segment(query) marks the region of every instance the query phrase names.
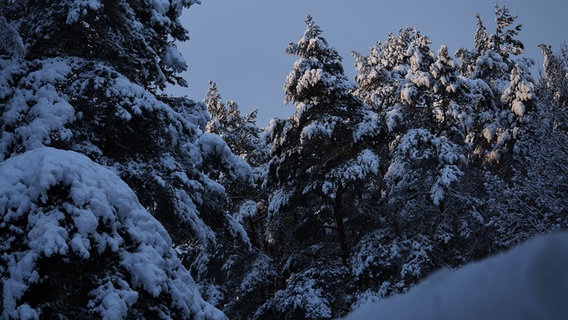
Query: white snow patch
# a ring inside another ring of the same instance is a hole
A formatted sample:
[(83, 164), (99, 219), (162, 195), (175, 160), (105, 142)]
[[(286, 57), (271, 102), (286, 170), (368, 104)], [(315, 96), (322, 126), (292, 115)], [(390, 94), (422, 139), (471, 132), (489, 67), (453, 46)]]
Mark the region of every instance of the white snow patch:
[(403, 116), (402, 111), (403, 107), (398, 104), (388, 108), (385, 112), (385, 121), (389, 132), (393, 132), (393, 131), (396, 127), (396, 125), (403, 122)]
[(66, 23), (71, 24), (77, 22), (79, 19), (87, 14), (89, 10), (96, 11), (102, 8), (103, 4), (98, 0), (75, 0), (70, 2), (71, 4), (71, 8), (67, 14)]
[(177, 72), (184, 72), (187, 68), (187, 64), (182, 55), (179, 51), (175, 46), (168, 46), (166, 48), (164, 56), (162, 60), (163, 63)]

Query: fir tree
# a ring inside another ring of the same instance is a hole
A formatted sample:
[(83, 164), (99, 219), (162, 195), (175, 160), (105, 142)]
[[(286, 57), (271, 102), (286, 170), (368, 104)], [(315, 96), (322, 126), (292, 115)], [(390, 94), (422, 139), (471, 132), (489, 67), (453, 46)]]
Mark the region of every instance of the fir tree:
[[(384, 296), (411, 286), (442, 265), (458, 266), (487, 252), (488, 238), (484, 236), (484, 218), (478, 206), (483, 203), (475, 192), (481, 182), (476, 172), (468, 170), (472, 144), (475, 139), (476, 105), (488, 101), (492, 95), (486, 83), (461, 76), (445, 45), (441, 47), (436, 57), (429, 48), (429, 39), (413, 29), (407, 29), (396, 36), (390, 35), (384, 44), (378, 43), (366, 57), (356, 53), (357, 81), (361, 86), (356, 92), (361, 98), (382, 97), (374, 105), (379, 107), (378, 121), (386, 125), (385, 147), (379, 147), (382, 161), (385, 166), (384, 177), (385, 186), (380, 203), (382, 213), (380, 227), (368, 232), (357, 245), (351, 261), (352, 271), (361, 287), (378, 291), (378, 296)], [(363, 289), (357, 294), (366, 295)]]

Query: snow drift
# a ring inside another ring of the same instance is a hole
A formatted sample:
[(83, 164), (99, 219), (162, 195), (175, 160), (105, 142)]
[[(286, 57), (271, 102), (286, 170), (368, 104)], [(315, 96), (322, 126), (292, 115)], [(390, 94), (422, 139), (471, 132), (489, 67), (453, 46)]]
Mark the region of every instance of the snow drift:
[(566, 298), (568, 294), (568, 233), (560, 233), (536, 238), (505, 253), (468, 265), (457, 271), (442, 270), (436, 273), (406, 293), (383, 300), (362, 305), (349, 315), (345, 320), (387, 319), (391, 320), (420, 319), (427, 320), (466, 319), (514, 319), (518, 320), (527, 319), (566, 319), (568, 312), (568, 304)]

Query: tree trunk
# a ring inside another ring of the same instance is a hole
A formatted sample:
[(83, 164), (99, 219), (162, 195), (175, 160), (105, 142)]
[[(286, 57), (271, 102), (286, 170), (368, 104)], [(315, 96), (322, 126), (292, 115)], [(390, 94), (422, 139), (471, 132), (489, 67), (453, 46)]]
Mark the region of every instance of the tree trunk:
[(344, 187), (340, 184), (336, 191), (336, 195), (334, 204), (333, 209), (336, 225), (337, 227), (338, 239), (342, 253), (342, 259), (344, 264), (347, 264), (347, 260), (349, 256), (349, 253), (343, 221), (342, 206), (342, 196), (344, 192)]

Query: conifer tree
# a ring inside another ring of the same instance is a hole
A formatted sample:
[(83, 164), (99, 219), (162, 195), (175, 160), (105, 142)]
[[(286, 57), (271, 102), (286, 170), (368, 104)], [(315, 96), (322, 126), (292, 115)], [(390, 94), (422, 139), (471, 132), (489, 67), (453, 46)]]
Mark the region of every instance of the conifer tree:
[(383, 215), (381, 226), (367, 233), (357, 245), (352, 258), (352, 271), (359, 285), (377, 290), (383, 296), (399, 291), (419, 281), (425, 276), (442, 265), (458, 266), (487, 252), (488, 238), (484, 236), (484, 218), (478, 208), (481, 203), (475, 191), (481, 182), (468, 168), (472, 143), (475, 139), (475, 106), (492, 96), (485, 84), (462, 77), (446, 47), (442, 45), (436, 57), (428, 47), (429, 39), (413, 29), (407, 29), (396, 36), (390, 35), (386, 43), (374, 45), (368, 57), (356, 54), (357, 81), (361, 86), (356, 92), (363, 99), (375, 98), (374, 106), (379, 106), (378, 122), (386, 124), (386, 135), (381, 160), (385, 166), (384, 177), (385, 186), (380, 204)]
[(207, 132), (217, 134), (223, 138), (234, 153), (244, 159), (253, 166), (259, 166), (263, 161), (264, 151), (262, 147), (260, 136), (261, 131), (256, 125), (257, 110), (253, 110), (248, 114), (242, 116), (238, 105), (235, 101), (229, 101), (223, 102), (221, 97), (218, 91), (216, 83), (210, 81), (210, 86), (204, 101), (210, 116), (206, 129)]
[[(379, 157), (370, 148), (372, 139), (380, 130), (378, 124), (369, 125), (365, 120), (373, 118), (374, 114), (362, 101), (350, 93), (354, 86), (344, 75), (340, 57), (336, 50), (330, 47), (312, 18), (308, 16), (306, 20), (307, 27), (302, 40), (288, 45), (286, 52), (298, 57), (284, 87), (287, 101), (295, 104), (296, 112), (289, 120), (272, 123), (269, 129), (273, 143), (267, 186), (274, 189), (270, 199), (268, 216), (269, 242), (283, 276), (293, 275), (289, 282), (259, 310), (258, 317), (270, 315), (279, 317), (329, 318), (338, 314), (341, 302), (341, 292), (336, 292), (331, 283), (340, 283), (346, 279), (344, 266), (347, 262), (351, 247), (358, 230), (351, 229), (351, 225), (361, 214), (357, 209), (357, 203), (367, 201), (370, 196), (379, 173)], [(294, 300), (306, 302), (298, 305)]]
[[(33, 206), (23, 206), (17, 216), (12, 216), (13, 204), (0, 206), (0, 216), (18, 225), (14, 246), (2, 247), (2, 260), (15, 258), (10, 269), (1, 268), (2, 281), (19, 281), (21, 288), (3, 286), (4, 296), (11, 297), (2, 317), (24, 317), (23, 312), (49, 317), (172, 318), (224, 318), (221, 313), (203, 300), (187, 269), (196, 270), (203, 264), (228, 260), (247, 247), (248, 238), (242, 225), (224, 209), (227, 196), (221, 185), (205, 173), (210, 166), (237, 180), (251, 180), (252, 172), (244, 160), (233, 154), (220, 136), (204, 133), (207, 119), (206, 106), (188, 99), (159, 95), (155, 92), (169, 82), (184, 83), (177, 74), (186, 67), (173, 41), (187, 39), (187, 33), (178, 20), (183, 8), (192, 5), (194, 1), (159, 1), (149, 2), (127, 1), (69, 1), (52, 2), (20, 1), (0, 1), (3, 16), (0, 34), (23, 44), (26, 50), (2, 49), (0, 64), (0, 160), (7, 162), (2, 172), (11, 170), (18, 159), (36, 158), (51, 175), (37, 176), (37, 181), (47, 181), (38, 187), (38, 193), (26, 195)], [(39, 241), (56, 241), (57, 246), (41, 251), (31, 240), (40, 235), (31, 223), (36, 216), (58, 227), (44, 232)], [(86, 274), (80, 282), (67, 281), (68, 270)], [(58, 279), (66, 283), (63, 289), (44, 294)], [(0, 200), (19, 190), (15, 185), (1, 191)], [(31, 253), (29, 263), (24, 264), (18, 251)], [(64, 156), (70, 159), (54, 167), (53, 160)], [(75, 218), (80, 211), (81, 215), (99, 217), (85, 221)], [(123, 186), (114, 195), (110, 190), (116, 185)], [(93, 193), (91, 201), (81, 200), (88, 196), (87, 191)], [(206, 298), (213, 304), (215, 299), (206, 294)], [(117, 306), (107, 304), (111, 297)], [(118, 175), (109, 177), (108, 169)], [(221, 279), (228, 274), (216, 274)]]
[(236, 218), (240, 222), (246, 225), (252, 244), (258, 248), (263, 247), (264, 241), (261, 226), (265, 216), (266, 198), (265, 194), (260, 187), (265, 178), (268, 159), (268, 151), (260, 137), (261, 131), (255, 124), (256, 110), (244, 116), (241, 115), (238, 105), (232, 101), (223, 102), (214, 82), (210, 82), (210, 87), (204, 100), (210, 115), (210, 119), (206, 127), (206, 131), (217, 134), (225, 140), (233, 152), (245, 160), (251, 165), (254, 175), (254, 181), (242, 181), (233, 179), (222, 174), (216, 179), (224, 185), (231, 199), (228, 204), (228, 209)]
[[(307, 29), (302, 39), (296, 44), (290, 44), (286, 51), (299, 57), (287, 79), (285, 87), (286, 101), (295, 103), (296, 109), (291, 127), (276, 133), (279, 141), (273, 146), (274, 158), (271, 164), (270, 172), (276, 180), (277, 185), (284, 187), (283, 191), (292, 187), (290, 197), (320, 197), (340, 208), (343, 194), (345, 190), (366, 179), (367, 175), (377, 174), (378, 158), (371, 151), (366, 149), (363, 142), (376, 132), (376, 128), (370, 128), (362, 121), (372, 113), (366, 113), (365, 106), (360, 100), (351, 95), (350, 90), (354, 87), (343, 74), (340, 57), (334, 49), (328, 46), (326, 41), (321, 35), (321, 31), (308, 15), (306, 22)], [(338, 224), (338, 237), (343, 238), (340, 225), (344, 218), (336, 217), (332, 225)], [(345, 240), (339, 242), (346, 256)], [(300, 184), (290, 186), (289, 181)], [(343, 214), (336, 211), (333, 216)], [(361, 170), (358, 174), (351, 170)], [(306, 218), (297, 217), (301, 220)]]
[[(496, 249), (508, 248), (537, 234), (567, 228), (565, 187), (568, 171), (566, 161), (568, 138), (565, 124), (568, 116), (564, 98), (567, 91), (565, 85), (566, 55), (556, 55), (544, 44), (541, 48), (545, 57), (543, 67), (544, 71), (535, 91), (534, 103), (531, 108), (526, 109), (525, 119), (529, 119), (524, 126), (523, 134), (519, 136), (517, 144), (520, 150), (519, 158), (523, 165), (516, 167), (511, 183), (502, 183), (496, 193), (499, 197), (494, 200), (496, 213), (490, 222), (496, 230), (492, 236)], [(520, 97), (520, 92), (514, 97)]]
[(209, 290), (227, 315), (233, 318), (249, 318), (267, 298), (267, 289), (273, 285), (272, 280), (276, 276), (270, 256), (263, 252), (265, 248), (264, 229), (266, 218), (267, 193), (261, 187), (266, 175), (268, 156), (268, 150), (261, 136), (261, 131), (256, 125), (256, 110), (242, 117), (238, 104), (232, 101), (223, 101), (215, 82), (210, 82), (210, 87), (203, 102), (207, 108), (210, 117), (205, 128), (206, 132), (216, 134), (223, 138), (232, 152), (238, 155), (252, 167), (253, 177), (247, 181), (228, 175), (222, 170), (222, 166), (214, 166), (206, 168), (206, 172), (223, 186), (228, 196), (225, 207), (237, 223), (243, 226), (246, 233), (246, 246), (236, 243), (220, 251), (219, 260), (213, 263), (206, 260), (199, 267), (197, 280), (207, 284)]
[[(478, 26), (475, 36), (475, 51), (470, 51), (463, 48), (455, 52), (461, 63), (460, 69), (463, 76), (470, 79), (469, 83), (470, 91), (478, 95), (474, 110), (477, 115), (474, 121), (475, 125), (472, 129), (471, 141), (474, 141), (475, 154), (488, 164), (501, 171), (507, 167), (511, 167), (508, 161), (512, 158), (514, 153), (519, 151), (516, 141), (523, 131), (523, 117), (528, 110), (533, 107), (535, 100), (535, 88), (534, 81), (530, 75), (529, 69), (534, 62), (528, 59), (515, 57), (523, 53), (524, 47), (517, 37), (521, 29), (521, 24), (515, 24), (517, 17), (512, 15), (507, 7), (495, 6), (495, 14), (496, 28), (494, 34), (489, 34), (478, 14), (477, 17)], [(511, 177), (511, 171), (505, 175)]]
[(539, 80), (539, 94), (543, 97), (549, 100), (553, 100), (557, 105), (562, 106), (566, 105), (568, 102), (568, 98), (567, 94), (568, 90), (568, 47), (565, 45), (563, 46), (560, 54), (555, 54), (549, 46), (542, 44), (538, 46), (541, 50), (544, 57), (543, 70), (542, 76)]

